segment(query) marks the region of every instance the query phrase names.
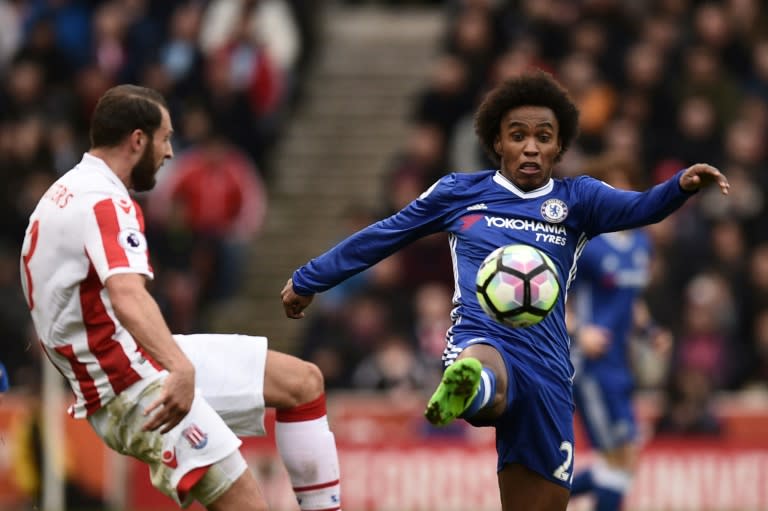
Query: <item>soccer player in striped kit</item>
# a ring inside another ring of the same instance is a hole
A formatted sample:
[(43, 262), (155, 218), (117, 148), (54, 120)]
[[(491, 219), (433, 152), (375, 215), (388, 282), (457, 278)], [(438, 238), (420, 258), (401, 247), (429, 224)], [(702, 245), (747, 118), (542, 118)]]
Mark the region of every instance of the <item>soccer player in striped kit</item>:
[(482, 260), (497, 247), (513, 243), (531, 244), (544, 252), (555, 262), (564, 290), (575, 272), (576, 262), (587, 240), (601, 233), (625, 229), (660, 221), (680, 206), (701, 187), (714, 184), (727, 194), (729, 183), (717, 169), (704, 163), (680, 170), (671, 179), (643, 193), (617, 190), (588, 176), (552, 180), (553, 169), (577, 134), (578, 110), (564, 89), (548, 73), (534, 72), (501, 83), (485, 97), (476, 114), (475, 127), (482, 145), (499, 165), (498, 169), (447, 174), (402, 210), (363, 229), (296, 270), (281, 291), (286, 316), (299, 319), (314, 296), (378, 262), (414, 240), (436, 232), (447, 232), (454, 263), (455, 286), (452, 325), (447, 333), (443, 379), (427, 405), (425, 415), (432, 424), (444, 425), (459, 417), (474, 425), (496, 427), (500, 497), (503, 510), (560, 511), (566, 509), (572, 480), (573, 448), (573, 405), (569, 338), (565, 324), (565, 292), (561, 294), (553, 311), (541, 322), (530, 327), (513, 329), (492, 321), (482, 310), (475, 296), (475, 275)]
[(173, 156), (170, 140), (173, 130), (165, 99), (153, 89), (123, 84), (107, 91), (98, 102), (91, 121), (91, 147), (80, 163), (50, 186), (31, 215), (21, 254), (21, 281), (40, 342), (48, 358), (67, 379), (76, 398), (69, 414), (87, 421), (110, 448), (148, 464), (153, 485), (184, 507), (194, 499), (214, 511), (265, 511), (267, 504), (239, 449), (241, 436), (264, 434), (263, 416), (265, 406), (277, 408), (276, 442), (302, 510), (340, 510), (339, 473), (335, 439), (327, 424), (323, 377), (317, 366), (267, 348), (266, 337), (209, 334), (172, 336), (157, 305), (144, 285), (152, 278), (142, 212), (128, 191), (149, 191), (163, 162)]

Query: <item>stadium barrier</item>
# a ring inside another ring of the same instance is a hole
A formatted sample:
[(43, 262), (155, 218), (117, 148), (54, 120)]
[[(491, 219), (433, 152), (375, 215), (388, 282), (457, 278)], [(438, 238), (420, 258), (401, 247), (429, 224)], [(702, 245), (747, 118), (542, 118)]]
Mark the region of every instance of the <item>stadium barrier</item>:
[[(464, 427), (462, 421), (445, 430), (431, 428), (421, 417), (424, 396), (387, 397), (355, 394), (330, 396), (329, 413), (338, 444), (342, 471), (342, 492), (345, 511), (496, 511), (500, 508), (494, 467), (496, 462), (493, 430)], [(720, 437), (693, 438), (689, 437), (652, 439), (643, 449), (639, 470), (626, 508), (633, 511), (768, 511), (768, 409), (764, 404), (750, 405), (733, 398), (724, 398), (717, 408), (725, 429)], [(177, 509), (173, 502), (152, 489), (145, 466), (130, 459), (122, 472), (113, 470), (121, 458), (102, 446), (86, 422), (64, 419), (66, 444), (59, 447), (59, 473), (67, 473), (82, 491), (113, 501), (112, 494), (122, 495), (124, 509), (135, 511), (160, 511)], [(32, 399), (8, 394), (0, 404), (0, 510), (15, 510), (25, 501), (24, 490), (34, 469), (28, 457), (29, 426), (36, 404)], [(255, 472), (273, 509), (280, 511), (298, 511), (289, 483), (270, 436), (245, 440), (242, 451)], [(652, 398), (642, 398), (636, 403), (643, 430), (648, 428), (659, 409)], [(588, 463), (591, 457), (577, 424), (576, 471)], [(571, 510), (589, 509), (588, 502), (574, 500)], [(275, 414), (267, 413), (267, 427), (271, 433)]]

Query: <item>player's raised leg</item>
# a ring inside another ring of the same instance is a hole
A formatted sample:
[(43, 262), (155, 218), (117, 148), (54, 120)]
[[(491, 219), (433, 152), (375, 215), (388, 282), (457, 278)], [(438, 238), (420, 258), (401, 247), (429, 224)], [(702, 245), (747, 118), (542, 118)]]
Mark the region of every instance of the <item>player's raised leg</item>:
[(507, 373), (503, 360), (493, 346), (477, 343), (466, 347), (454, 362), (446, 368), (440, 383), (428, 403), (425, 413), (426, 420), (435, 425), (446, 425), (459, 417), (466, 418), (491, 419), (503, 413), (506, 401)]
[(266, 405), (277, 409), (275, 431), (277, 447), (289, 474), (301, 510), (321, 510), (328, 511), (341, 509), (340, 492), (340, 473), (335, 438), (329, 427), (327, 416), (323, 375), (317, 366), (292, 356), (268, 350), (264, 384), (264, 394)]

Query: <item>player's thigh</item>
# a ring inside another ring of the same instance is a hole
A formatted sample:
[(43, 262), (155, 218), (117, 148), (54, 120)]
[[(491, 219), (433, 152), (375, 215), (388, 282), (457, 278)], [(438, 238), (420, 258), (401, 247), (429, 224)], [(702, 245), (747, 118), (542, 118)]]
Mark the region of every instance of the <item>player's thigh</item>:
[(254, 475), (251, 470), (246, 470), (232, 485), (228, 490), (214, 501), (207, 505), (207, 509), (211, 511), (267, 511), (268, 507)]
[(507, 464), (498, 474), (498, 478), (503, 511), (516, 511), (520, 510), (533, 511), (564, 511), (567, 506), (570, 493), (565, 487), (546, 479), (535, 472), (519, 464)]
[(267, 339), (263, 337), (228, 334), (196, 334), (192, 335), (174, 335), (175, 340), (196, 368), (196, 385), (201, 391), (204, 397), (230, 428), (239, 436), (251, 436), (264, 434), (263, 419), (265, 403), (264, 392), (265, 367), (267, 363)]
[(271, 350), (267, 350), (266, 365), (264, 379), (264, 397), (266, 406), (280, 409), (294, 407), (314, 400), (324, 392), (324, 382), (322, 374), (317, 366), (294, 356)]

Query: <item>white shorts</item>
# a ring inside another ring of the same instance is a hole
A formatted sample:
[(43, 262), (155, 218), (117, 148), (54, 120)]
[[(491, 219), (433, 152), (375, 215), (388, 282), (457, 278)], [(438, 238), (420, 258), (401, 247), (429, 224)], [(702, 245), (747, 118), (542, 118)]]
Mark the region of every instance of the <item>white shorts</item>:
[(196, 385), (201, 391), (203, 396), (237, 436), (251, 436), (264, 435), (264, 398), (263, 393), (267, 348), (267, 339), (263, 337), (229, 334), (196, 334), (194, 335), (173, 335), (177, 342), (196, 368)]
[(123, 454), (134, 457), (148, 464), (153, 485), (185, 508), (192, 501), (188, 488), (191, 475), (195, 469), (216, 464), (227, 458), (229, 470), (209, 470), (204, 479), (206, 492), (194, 492), (196, 498), (204, 504), (210, 503), (226, 491), (246, 467), (243, 461), (232, 466), (232, 453), (242, 459), (238, 451), (241, 442), (236, 435), (264, 434), (263, 418), (264, 413), (263, 382), (267, 348), (266, 338), (235, 335), (201, 334), (185, 336), (173, 336), (196, 368), (196, 391), (191, 410), (179, 424), (166, 434), (141, 430), (149, 418), (143, 415), (143, 410), (160, 395), (164, 377), (153, 381), (140, 381), (130, 387), (89, 418), (90, 424), (109, 447)]

